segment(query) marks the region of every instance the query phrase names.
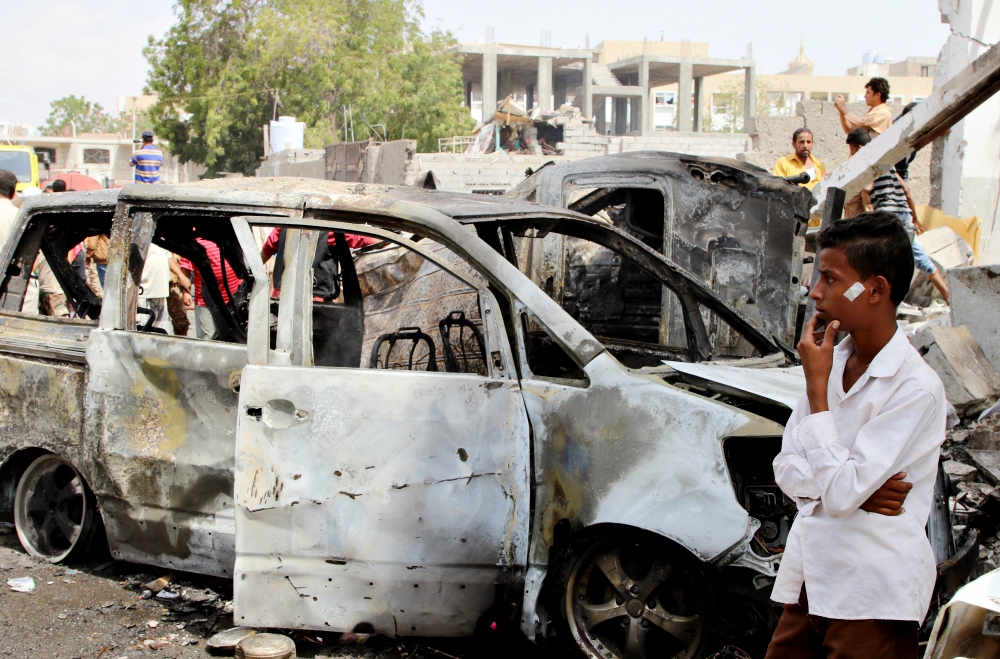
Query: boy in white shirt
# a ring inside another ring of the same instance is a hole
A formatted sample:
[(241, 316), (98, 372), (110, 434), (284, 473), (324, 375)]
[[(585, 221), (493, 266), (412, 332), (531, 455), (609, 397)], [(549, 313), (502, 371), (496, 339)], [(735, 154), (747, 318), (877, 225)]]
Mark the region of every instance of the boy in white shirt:
[[(767, 652), (766, 659), (873, 657), (917, 659), (919, 625), (927, 613), (936, 577), (936, 566), (925, 528), (932, 504), (940, 447), (944, 440), (947, 406), (942, 383), (896, 326), (896, 309), (908, 290), (914, 267), (909, 239), (900, 221), (890, 213), (874, 212), (834, 221), (817, 236), (819, 280), (809, 295), (816, 303), (816, 315), (807, 323), (798, 346), (808, 389), (787, 423), (781, 451), (774, 461), (775, 480), (800, 510), (791, 530), (771, 598), (786, 605)], [(851, 335), (834, 348), (838, 330)]]

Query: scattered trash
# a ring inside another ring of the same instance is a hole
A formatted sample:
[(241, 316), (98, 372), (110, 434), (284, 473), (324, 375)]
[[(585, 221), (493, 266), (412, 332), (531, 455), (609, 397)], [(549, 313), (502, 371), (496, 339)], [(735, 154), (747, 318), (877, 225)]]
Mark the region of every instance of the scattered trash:
[(159, 621), (154, 620), (150, 620), (145, 624), (150, 628), (154, 628), (158, 627), (159, 623)]
[(54, 581), (47, 581), (46, 584), (49, 585), (53, 585), (54, 583)]
[(73, 576), (81, 574), (79, 570), (71, 569), (67, 569), (63, 572), (64, 576)]
[(213, 650), (234, 650), (240, 642), (250, 636), (257, 634), (255, 629), (243, 627), (233, 627), (213, 635), (208, 641), (207, 646)]
[(31, 577), (21, 577), (7, 580), (7, 584), (13, 591), (20, 592), (29, 593), (34, 591), (36, 587), (35, 580)]
[(162, 590), (155, 595), (156, 599), (167, 600), (174, 600), (179, 598), (181, 596), (177, 593), (171, 592), (166, 590)]
[(154, 593), (158, 593), (164, 589), (174, 576), (172, 573), (158, 578), (143, 585), (144, 588), (153, 592)]
[(150, 589), (146, 589), (141, 592), (140, 597), (141, 599), (146, 600), (150, 599), (153, 597), (153, 593)]
[(279, 634), (265, 633), (263, 634), (255, 634), (245, 638), (238, 643), (235, 650), (235, 656), (239, 659), (294, 659), (296, 655), (296, 648), (294, 642), (289, 637)]
[(65, 614), (59, 614), (58, 613), (57, 618), (61, 620), (65, 620), (69, 617)]
[(340, 645), (364, 645), (373, 634), (348, 632), (342, 634), (339, 640)]

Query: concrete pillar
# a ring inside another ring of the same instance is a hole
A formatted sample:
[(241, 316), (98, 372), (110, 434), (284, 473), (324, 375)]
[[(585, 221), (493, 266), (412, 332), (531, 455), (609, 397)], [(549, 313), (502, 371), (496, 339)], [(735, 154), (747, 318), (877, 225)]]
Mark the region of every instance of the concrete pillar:
[(486, 123), (491, 119), (495, 111), (497, 103), (497, 57), (495, 53), (484, 53), (482, 61), (482, 96), (483, 100), (482, 117), (481, 122)]
[(583, 96), (582, 103), (577, 100), (577, 104), (581, 109), (584, 117), (591, 118), (594, 116), (593, 107), (593, 91), (592, 56), (588, 55), (584, 60), (583, 65), (583, 81), (582, 88)]
[(651, 104), (649, 82), (649, 63), (645, 56), (641, 56), (638, 73), (638, 86), (642, 88), (644, 93), (639, 99), (639, 102), (634, 105), (639, 112), (634, 123), (638, 131), (652, 131), (653, 127), (651, 119)]
[(595, 110), (596, 114), (595, 121), (595, 128), (598, 134), (603, 135), (607, 134), (607, 130), (608, 120), (606, 114), (606, 106), (605, 97), (597, 97), (595, 105)]
[(558, 76), (554, 78), (554, 109), (558, 109), (562, 105), (566, 103), (567, 89), (567, 81), (565, 76)]
[(534, 102), (534, 97), (536, 93), (536, 88), (535, 84), (529, 83), (526, 87), (526, 110), (530, 110), (533, 106)]
[(629, 131), (628, 121), (629, 115), (628, 111), (629, 99), (626, 97), (616, 97), (613, 100), (614, 135), (627, 135)]
[(702, 132), (703, 112), (702, 104), (703, 102), (703, 87), (704, 77), (698, 77), (694, 79), (694, 106), (693, 110), (694, 122), (694, 132)]
[(497, 95), (499, 101), (501, 101), (514, 93), (513, 70), (508, 68), (499, 72), (498, 92)]
[(547, 111), (552, 110), (552, 91), (553, 87), (552, 68), (552, 57), (538, 57), (537, 82), (538, 106), (543, 111)]
[(692, 81), (693, 68), (691, 63), (687, 62), (682, 62), (679, 66), (679, 76), (677, 98), (677, 122), (676, 131), (689, 132), (692, 130), (692, 105), (691, 101), (693, 80)]
[(750, 66), (745, 68), (745, 80), (744, 91), (745, 91), (743, 124), (745, 133), (750, 123), (750, 118), (756, 115), (756, 100), (755, 77), (755, 67)]

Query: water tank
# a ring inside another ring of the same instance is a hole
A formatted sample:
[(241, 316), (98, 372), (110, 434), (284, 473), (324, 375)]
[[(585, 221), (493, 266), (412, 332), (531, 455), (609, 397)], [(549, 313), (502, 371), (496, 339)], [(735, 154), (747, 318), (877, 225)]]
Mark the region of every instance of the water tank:
[(272, 153), (293, 149), (303, 149), (305, 123), (301, 122), (296, 122), (295, 117), (285, 116), (279, 116), (278, 121), (270, 121), (269, 134), (270, 149)]

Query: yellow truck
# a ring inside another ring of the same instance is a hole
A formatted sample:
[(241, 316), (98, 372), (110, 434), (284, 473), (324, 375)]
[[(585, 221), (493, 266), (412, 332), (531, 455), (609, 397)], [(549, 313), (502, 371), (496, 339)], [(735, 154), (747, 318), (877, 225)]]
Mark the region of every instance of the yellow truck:
[(14, 173), (17, 178), (16, 190), (20, 192), (29, 187), (39, 188), (39, 177), (38, 158), (33, 147), (13, 144), (0, 144), (0, 169), (5, 169)]

